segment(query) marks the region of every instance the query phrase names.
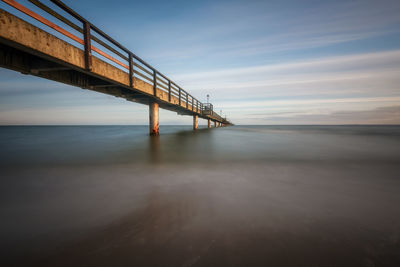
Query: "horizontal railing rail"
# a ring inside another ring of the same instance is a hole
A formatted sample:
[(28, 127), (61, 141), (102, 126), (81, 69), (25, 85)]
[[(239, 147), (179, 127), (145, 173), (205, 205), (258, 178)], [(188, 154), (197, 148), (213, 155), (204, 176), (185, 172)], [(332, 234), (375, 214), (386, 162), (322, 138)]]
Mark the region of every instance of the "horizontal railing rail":
[[(76, 20), (83, 24), (81, 27), (55, 10), (42, 2), (38, 0), (27, 0), (32, 4), (47, 14), (68, 26), (77, 32), (83, 35), (83, 38), (61, 27), (25, 6), (14, 0), (2, 0), (2, 1), (40, 22), (70, 39), (84, 46), (85, 64), (86, 70), (91, 71), (92, 67), (92, 52), (104, 58), (115, 66), (121, 69), (129, 74), (129, 86), (134, 88), (134, 78), (149, 82), (153, 87), (153, 97), (158, 98), (157, 90), (160, 90), (168, 94), (168, 102), (172, 103), (172, 97), (179, 99), (177, 105), (202, 115), (205, 110), (205, 105), (166, 76), (153, 67), (148, 63), (115, 40), (107, 34), (80, 15), (75, 11), (59, 0), (49, 0), (49, 1)], [(218, 114), (213, 113), (212, 116), (219, 120), (223, 120)], [(97, 46), (103, 47), (114, 55), (108, 54)]]

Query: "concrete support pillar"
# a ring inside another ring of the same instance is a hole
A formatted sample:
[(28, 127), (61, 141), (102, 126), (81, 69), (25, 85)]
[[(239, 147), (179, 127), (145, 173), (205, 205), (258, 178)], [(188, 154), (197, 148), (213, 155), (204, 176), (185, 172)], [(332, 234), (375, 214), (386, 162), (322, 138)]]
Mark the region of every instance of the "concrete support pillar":
[(218, 127), (222, 126), (221, 125), (220, 121), (219, 123), (218, 121)]
[(198, 115), (194, 115), (193, 118), (193, 130), (197, 130), (198, 128)]
[(211, 121), (212, 120), (208, 119), (208, 128), (211, 128)]
[(149, 105), (149, 125), (150, 135), (153, 136), (158, 136), (159, 134), (159, 104), (155, 102), (154, 102)]
[(217, 125), (217, 122), (215, 120), (214, 122), (214, 126), (216, 129)]

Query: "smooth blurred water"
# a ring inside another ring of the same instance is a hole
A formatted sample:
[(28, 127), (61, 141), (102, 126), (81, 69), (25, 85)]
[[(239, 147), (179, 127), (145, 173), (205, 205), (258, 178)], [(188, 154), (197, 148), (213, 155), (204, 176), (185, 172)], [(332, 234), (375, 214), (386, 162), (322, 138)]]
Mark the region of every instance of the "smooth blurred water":
[(366, 266), (400, 266), (400, 126), (238, 126), (192, 131), (190, 126), (161, 126), (161, 136), (154, 138), (147, 136), (148, 126), (0, 126), (0, 166), (1, 170), (0, 191), (0, 257), (7, 265), (70, 266), (133, 266)]
[(179, 164), (183, 162), (208, 163), (215, 163), (241, 161), (261, 161), (265, 162), (278, 161), (363, 161), (367, 160), (380, 161), (397, 161), (399, 155), (400, 127), (396, 126), (239, 126), (217, 129), (213, 131), (202, 129), (196, 132), (191, 131), (191, 126), (161, 126), (162, 135), (158, 138), (149, 138), (147, 134), (148, 126), (15, 126), (15, 127), (0, 127), (0, 157), (2, 166), (19, 166), (45, 164), (75, 164), (79, 165), (96, 164), (119, 164), (153, 163), (154, 158), (163, 163), (172, 163)]

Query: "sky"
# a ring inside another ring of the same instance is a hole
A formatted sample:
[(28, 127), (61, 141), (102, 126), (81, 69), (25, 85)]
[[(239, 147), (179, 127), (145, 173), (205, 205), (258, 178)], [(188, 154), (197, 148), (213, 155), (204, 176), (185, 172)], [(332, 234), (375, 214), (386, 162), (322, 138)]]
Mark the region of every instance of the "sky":
[[(132, 1), (72, 0), (64, 2), (101, 29), (170, 78), (201, 101), (206, 102), (207, 93), (216, 110), (236, 124), (400, 124), (400, 0), (326, 1), (251, 1), (224, 0), (220, 1)], [(59, 124), (148, 124), (148, 107), (92, 91), (70, 86), (0, 68), (0, 124)], [(193, 119), (189, 116), (182, 116), (170, 111), (160, 110), (160, 124), (191, 124)], [(1, 2), (0, 7), (24, 18), (21, 14)], [(36, 10), (27, 0), (17, 0), (21, 3)]]

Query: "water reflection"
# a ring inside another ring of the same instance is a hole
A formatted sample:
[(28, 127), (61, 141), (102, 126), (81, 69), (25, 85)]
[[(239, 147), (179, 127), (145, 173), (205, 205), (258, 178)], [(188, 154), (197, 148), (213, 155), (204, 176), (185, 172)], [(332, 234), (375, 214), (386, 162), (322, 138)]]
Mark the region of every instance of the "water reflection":
[(215, 153), (215, 149), (217, 149), (215, 134), (211, 131), (207, 129), (201, 129), (197, 131), (179, 131), (173, 134), (162, 135), (154, 137), (148, 137), (148, 145), (144, 143), (138, 145), (142, 148), (138, 149), (137, 144), (129, 151), (121, 151), (127, 154), (132, 161), (136, 161), (144, 157), (140, 153), (140, 151), (144, 151), (148, 156), (148, 163), (152, 164), (173, 163), (180, 163), (185, 162), (200, 163), (209, 162), (215, 160), (217, 156)]
[(153, 164), (157, 164), (160, 163), (160, 136), (150, 136), (149, 139), (149, 148), (144, 150), (148, 151), (150, 157), (149, 158), (149, 162)]
[[(146, 266), (154, 264), (161, 265), (165, 264), (165, 260), (169, 258), (169, 263), (173, 262), (173, 256), (179, 259), (180, 255), (168, 255), (167, 251), (169, 251), (167, 244), (181, 234), (185, 229), (194, 219), (198, 211), (200, 199), (196, 196), (196, 192), (191, 191), (190, 188), (180, 188), (171, 192), (166, 192), (159, 188), (153, 188), (146, 197), (144, 207), (139, 209), (134, 212), (115, 221), (101, 231), (97, 231), (62, 248), (46, 255), (45, 259), (35, 261), (31, 263), (43, 266), (52, 266), (56, 261), (58, 266), (84, 266), (88, 265), (103, 266), (120, 266), (133, 265)], [(159, 258), (155, 257), (156, 252)], [(90, 255), (96, 255), (94, 258)], [(129, 255), (135, 255), (133, 258)]]

